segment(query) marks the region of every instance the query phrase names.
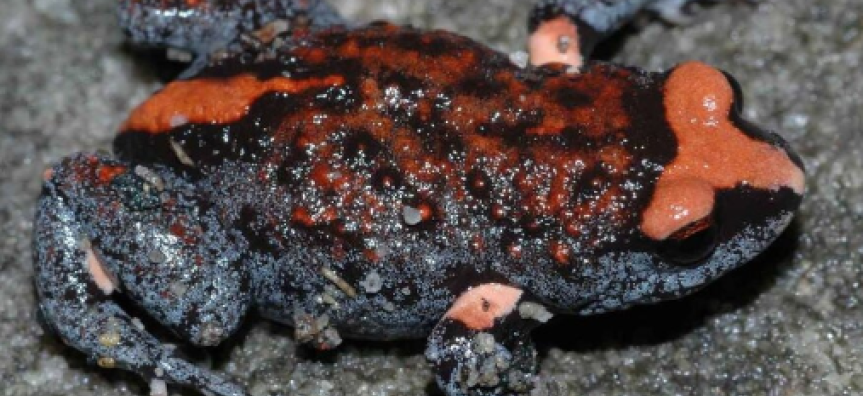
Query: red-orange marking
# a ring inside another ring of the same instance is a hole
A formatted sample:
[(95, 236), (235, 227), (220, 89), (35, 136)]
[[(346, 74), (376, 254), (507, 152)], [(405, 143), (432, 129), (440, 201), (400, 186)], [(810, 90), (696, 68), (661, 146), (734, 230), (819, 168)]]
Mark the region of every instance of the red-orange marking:
[(308, 210), (300, 207), (293, 210), (292, 216), (292, 220), (295, 222), (308, 227), (315, 225), (315, 223), (310, 214)]
[[(530, 55), (530, 63), (534, 65), (541, 65), (549, 63), (557, 62), (578, 67), (582, 66), (583, 60), (580, 53), (579, 42), (579, 38), (577, 28), (567, 16), (562, 15), (556, 18), (543, 22), (529, 38), (528, 44)], [(562, 53), (560, 46), (561, 39), (568, 40), (566, 49)]]
[(665, 169), (659, 179), (654, 196), (643, 217), (641, 228), (646, 235), (657, 240), (661, 240), (712, 212), (714, 191), (718, 188), (731, 188), (737, 185), (747, 185), (757, 188), (771, 190), (787, 187), (801, 195), (805, 189), (803, 171), (791, 161), (786, 152), (767, 143), (754, 140), (733, 125), (729, 118), (733, 97), (732, 88), (722, 73), (702, 63), (690, 62), (679, 65), (671, 74), (664, 86), (666, 117), (678, 141), (678, 155)]
[(96, 255), (91, 246), (85, 249), (85, 258), (87, 265), (87, 267), (93, 281), (102, 292), (107, 295), (112, 293), (117, 287), (115, 279), (109, 274), (101, 260)]
[(493, 283), (479, 285), (468, 290), (461, 294), (444, 317), (459, 321), (471, 330), (483, 330), (491, 328), (494, 324), (494, 320), (507, 315), (513, 311), (523, 292), (519, 289), (505, 285)]
[(110, 182), (117, 176), (125, 172), (128, 168), (121, 166), (109, 166), (100, 166), (98, 169), (98, 177), (100, 182), (104, 184)]
[(212, 78), (174, 81), (168, 85), (134, 110), (121, 129), (159, 133), (167, 132), (174, 127), (178, 119), (188, 123), (227, 123), (236, 121), (245, 115), (253, 102), (265, 93), (278, 92), (293, 94), (309, 89), (319, 89), (344, 84), (344, 77), (335, 75), (319, 78), (297, 80), (281, 77), (276, 77), (262, 81), (249, 73), (223, 79)]
[(54, 172), (53, 168), (48, 168), (43, 171), (42, 177), (44, 182), (50, 181), (54, 174)]
[(560, 241), (552, 241), (549, 245), (549, 250), (552, 256), (559, 264), (564, 265), (568, 264), (569, 262), (571, 251), (570, 247), (566, 244)]

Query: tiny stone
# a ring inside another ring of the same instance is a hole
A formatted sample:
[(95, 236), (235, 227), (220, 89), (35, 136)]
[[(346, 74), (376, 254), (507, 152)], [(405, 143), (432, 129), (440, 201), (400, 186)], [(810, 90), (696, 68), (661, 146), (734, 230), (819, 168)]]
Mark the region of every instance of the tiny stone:
[(169, 291), (176, 297), (182, 297), (188, 290), (188, 286), (181, 281), (174, 281), (169, 284)]
[(98, 340), (99, 344), (106, 347), (114, 347), (120, 343), (120, 334), (117, 332), (110, 332), (104, 333), (99, 335)]
[(144, 330), (144, 326), (140, 319), (135, 317), (134, 316), (131, 320), (133, 326), (139, 330), (143, 331)]
[(529, 58), (528, 54), (524, 51), (517, 51), (509, 54), (509, 58), (511, 62), (520, 68), (525, 68), (528, 64)]
[(168, 396), (166, 381), (158, 379), (154, 379), (149, 382), (150, 390), (150, 396)]
[(321, 329), (326, 328), (329, 324), (329, 316), (325, 314), (316, 318), (314, 322), (317, 329)]
[(336, 329), (330, 327), (325, 329), (322, 333), (321, 337), (320, 342), (322, 346), (328, 349), (334, 348), (342, 343), (342, 339), (340, 335)]
[(166, 58), (170, 60), (182, 63), (189, 63), (193, 60), (194, 56), (192, 52), (176, 48), (169, 47), (166, 51)]
[(337, 309), (338, 309), (339, 305), (338, 301), (329, 293), (324, 293), (320, 295), (320, 297), (322, 302), (328, 305), (330, 305)]
[(339, 288), (343, 292), (351, 298), (356, 297), (357, 293), (355, 289), (342, 278), (333, 270), (326, 267), (321, 267), (321, 273), (325, 278), (329, 280)]
[(157, 249), (153, 249), (155, 250), (151, 250), (148, 254), (148, 260), (153, 263), (156, 264), (160, 264), (165, 262), (167, 258), (163, 252)]
[(493, 387), (498, 385), (500, 381), (500, 372), (496, 366), (496, 359), (484, 359), (478, 369), (479, 378), (478, 380), (479, 384), (485, 387)]
[(415, 225), (421, 222), (422, 218), (422, 214), (420, 210), (411, 206), (405, 205), (402, 210), (402, 215), (404, 220), (406, 224), (411, 225)]
[(548, 311), (543, 305), (531, 302), (522, 302), (518, 308), (519, 314), (522, 318), (527, 319), (532, 319), (541, 323), (545, 323), (553, 317), (553, 314)]
[(136, 165), (134, 169), (134, 173), (139, 177), (145, 180), (148, 184), (153, 186), (157, 191), (163, 191), (165, 187), (163, 179), (151, 169), (141, 165)]
[(117, 367), (116, 366), (116, 362), (114, 358), (110, 357), (101, 357), (97, 359), (97, 364), (99, 367), (108, 369)]
[(178, 142), (171, 138), (169, 141), (170, 146), (181, 163), (188, 166), (192, 167), (196, 166), (194, 162), (188, 154)]
[(381, 290), (383, 283), (381, 278), (377, 271), (373, 270), (367, 273), (364, 279), (360, 282), (360, 286), (364, 289), (366, 293), (373, 294), (378, 292)]
[(473, 339), (473, 343), (475, 348), (478, 353), (484, 354), (488, 354), (494, 352), (496, 343), (495, 337), (491, 334), (486, 332), (480, 332), (475, 335)]
[(201, 335), (201, 341), (203, 345), (216, 345), (223, 337), (224, 333), (224, 329), (219, 325), (215, 323), (211, 322), (206, 323), (202, 324)]

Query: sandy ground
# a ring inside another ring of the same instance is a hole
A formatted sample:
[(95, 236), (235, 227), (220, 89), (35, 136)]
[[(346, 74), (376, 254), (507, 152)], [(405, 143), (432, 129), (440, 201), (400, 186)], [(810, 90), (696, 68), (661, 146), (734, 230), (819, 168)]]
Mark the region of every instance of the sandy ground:
[[(559, 318), (534, 334), (541, 351), (541, 383), (535, 395), (853, 395), (863, 393), (863, 317), (860, 258), (863, 253), (863, 97), (863, 0), (764, 0), (756, 8), (734, 0), (699, 12), (697, 22), (684, 28), (649, 22), (618, 39), (601, 53), (613, 60), (659, 70), (686, 59), (700, 59), (719, 66), (737, 76), (747, 95), (746, 116), (770, 128), (780, 130), (802, 156), (808, 169), (808, 196), (794, 226), (766, 255), (695, 295), (678, 301), (590, 318)], [(150, 65), (125, 50), (113, 16), (114, 0), (5, 0), (0, 17), (0, 245), (0, 395), (145, 395), (146, 385), (133, 376), (91, 368), (82, 357), (43, 332), (35, 320), (30, 247), (31, 219), (43, 169), (66, 154), (108, 147), (113, 133), (129, 109), (162, 84)], [(297, 349), (288, 330), (253, 320), (229, 346), (215, 350), (206, 361), (249, 386), (253, 395), (438, 395), (422, 355), (423, 342), (375, 343), (348, 342), (336, 352), (321, 354)], [(524, 37), (526, 6), (515, 1), (397, 1), (345, 1), (341, 7), (361, 19), (384, 18), (426, 26), (454, 29), (506, 51), (519, 50)]]

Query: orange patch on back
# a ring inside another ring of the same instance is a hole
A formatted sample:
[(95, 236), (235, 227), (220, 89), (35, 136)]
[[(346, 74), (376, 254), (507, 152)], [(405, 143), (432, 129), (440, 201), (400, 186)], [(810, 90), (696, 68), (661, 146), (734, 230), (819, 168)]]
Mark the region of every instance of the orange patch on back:
[(733, 89), (722, 72), (701, 63), (691, 62), (679, 65), (670, 75), (664, 87), (666, 117), (678, 141), (678, 156), (667, 166), (659, 178), (653, 198), (643, 217), (641, 228), (646, 235), (657, 240), (662, 240), (685, 226), (708, 215), (713, 210), (713, 196), (716, 189), (745, 185), (760, 189), (775, 190), (786, 187), (801, 195), (805, 189), (803, 172), (782, 149), (751, 138), (735, 126), (729, 117), (733, 99)]
[(445, 317), (461, 322), (471, 330), (484, 330), (493, 327), (495, 319), (505, 316), (513, 311), (523, 292), (517, 288), (501, 284), (491, 283), (477, 286), (470, 289), (461, 294), (446, 314)]
[(153, 133), (164, 133), (177, 126), (189, 123), (224, 123), (233, 122), (246, 115), (252, 103), (265, 93), (278, 92), (293, 94), (309, 89), (319, 89), (344, 84), (343, 76), (330, 76), (319, 78), (297, 80), (281, 77), (277, 77), (262, 81), (250, 74), (242, 74), (231, 78), (219, 79), (203, 79), (183, 80), (172, 82), (134, 110), (120, 129), (127, 131), (132, 130)]

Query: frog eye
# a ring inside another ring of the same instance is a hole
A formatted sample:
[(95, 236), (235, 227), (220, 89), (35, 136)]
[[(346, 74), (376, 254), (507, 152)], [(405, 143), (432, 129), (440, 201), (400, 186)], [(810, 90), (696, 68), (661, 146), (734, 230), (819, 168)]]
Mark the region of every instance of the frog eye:
[(675, 232), (662, 241), (659, 246), (657, 251), (659, 255), (674, 265), (686, 267), (696, 264), (713, 253), (717, 245), (718, 227), (714, 215), (711, 214), (686, 226)]

